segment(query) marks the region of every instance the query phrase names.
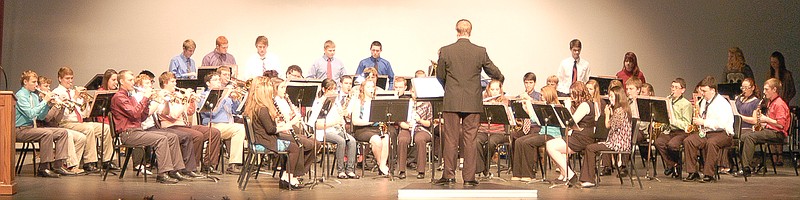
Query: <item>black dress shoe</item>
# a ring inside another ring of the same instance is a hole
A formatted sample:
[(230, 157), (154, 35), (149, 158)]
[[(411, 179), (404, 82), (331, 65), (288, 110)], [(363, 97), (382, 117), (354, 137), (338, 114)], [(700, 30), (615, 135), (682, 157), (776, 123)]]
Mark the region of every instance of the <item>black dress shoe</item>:
[(57, 173), (49, 169), (42, 169), (44, 170), (39, 170), (37, 173), (37, 175), (41, 177), (56, 178), (60, 178), (60, 175)]
[(414, 162), (410, 163), (406, 166), (411, 169), (415, 169), (417, 168), (417, 164)]
[(186, 171), (181, 172), (181, 174), (185, 175), (191, 178), (196, 178), (205, 177), (205, 176), (192, 171), (184, 170)]
[(700, 181), (700, 183), (713, 182), (717, 181), (716, 180), (713, 176), (709, 175), (705, 175)]
[(626, 177), (628, 174), (628, 172), (625, 166), (621, 166), (619, 169), (618, 174), (619, 177)]
[(406, 174), (405, 171), (401, 171), (398, 176), (399, 179), (404, 179), (406, 178)]
[(284, 180), (280, 180), (279, 184), (279, 188), (281, 189), (290, 190), (300, 189), (303, 188), (298, 185), (291, 185), (289, 182)]
[(750, 167), (748, 166), (747, 166), (743, 168), (742, 171), (742, 175), (746, 177), (751, 175), (752, 172)]
[(205, 165), (205, 166), (201, 168), (201, 172), (204, 173), (212, 175), (222, 175), (222, 173), (221, 172), (216, 170), (210, 165)]
[(424, 179), (425, 177), (425, 173), (423, 172), (419, 172), (417, 176), (415, 177), (418, 179)]
[(612, 174), (612, 169), (608, 167), (604, 167), (600, 173), (599, 172), (599, 176), (604, 176)]
[(674, 173), (675, 175), (676, 169), (675, 167), (671, 167), (666, 169), (665, 168), (664, 175), (669, 176), (673, 175)]
[(120, 168), (111, 161), (107, 162), (105, 162), (103, 163), (103, 167), (104, 169), (115, 170), (120, 170)]
[(52, 170), (52, 171), (63, 176), (72, 176), (77, 174), (75, 173), (65, 169), (63, 167), (59, 167)]
[(92, 163), (87, 163), (89, 164), (84, 164), (82, 168), (84, 171), (84, 172), (88, 174), (93, 173), (98, 173), (101, 171)]
[(190, 181), (192, 180), (188, 178), (180, 173), (176, 171), (173, 171), (168, 173), (169, 177), (176, 179), (180, 181)]
[(687, 177), (682, 180), (685, 182), (692, 182), (700, 180), (700, 177), (698, 173), (690, 173)]
[(178, 183), (178, 180), (171, 177), (167, 175), (165, 174), (167, 173), (162, 173), (158, 175), (156, 180), (158, 181), (156, 182), (167, 184), (173, 184)]
[(433, 184), (440, 186), (447, 186), (455, 183), (456, 180), (453, 178), (440, 178)]
[(674, 170), (675, 170), (672, 176), (674, 178), (679, 179), (682, 175), (682, 169), (681, 165), (679, 165), (674, 168)]
[(480, 183), (478, 181), (474, 180), (472, 181), (466, 181), (462, 184), (465, 186), (476, 186)]

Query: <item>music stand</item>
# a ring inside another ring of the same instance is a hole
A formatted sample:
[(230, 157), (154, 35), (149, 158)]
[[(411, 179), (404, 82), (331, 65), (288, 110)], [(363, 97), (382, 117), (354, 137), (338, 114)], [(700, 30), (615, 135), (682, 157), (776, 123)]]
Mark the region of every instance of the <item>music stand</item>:
[[(512, 125), (516, 125), (515, 120), (513, 120), (513, 116), (507, 106), (505, 105), (483, 104), (483, 111), (480, 116), (480, 123), (486, 123), (488, 127), (493, 124)], [(489, 172), (491, 159), (488, 149), (493, 147), (489, 147), (487, 142), (486, 158), (485, 165), (486, 163), (486, 168), (484, 172), (485, 180), (490, 180), (494, 178), (507, 182), (507, 180), (501, 178), (499, 174), (499, 160), (498, 163), (498, 177), (494, 177), (492, 173)]]
[(103, 76), (103, 74), (97, 74), (92, 78), (91, 78), (89, 82), (88, 82), (83, 86), (88, 90), (95, 90), (99, 89), (102, 84)]
[(295, 85), (288, 85), (286, 89), (286, 94), (288, 95), (288, 99), (295, 105), (299, 107), (312, 107), (314, 101), (316, 97), (316, 94), (319, 89), (319, 84), (297, 84)]
[(216, 111), (216, 110), (218, 106), (217, 105), (222, 98), (221, 98), (223, 91), (224, 90), (210, 90), (208, 94), (204, 97), (202, 106), (196, 109), (198, 109), (197, 113), (198, 112), (209, 112)]
[[(410, 121), (409, 118), (408, 111), (410, 107), (410, 99), (382, 99), (384, 100), (374, 99), (371, 103), (369, 114), (369, 122), (392, 123), (396, 123)], [(393, 176), (394, 164), (388, 164), (390, 163), (394, 163), (394, 159), (396, 148), (393, 148), (393, 142), (390, 135), (387, 136), (386, 130), (382, 130), (381, 137), (387, 137), (389, 141), (389, 159), (386, 164), (389, 166), (388, 178), (393, 181)]]
[(608, 93), (608, 88), (610, 84), (613, 80), (617, 80), (622, 81), (622, 80), (612, 76), (592, 76), (588, 79), (597, 81), (600, 93), (600, 95), (607, 95)]
[[(110, 107), (112, 98), (115, 93), (111, 91), (97, 91), (94, 95), (94, 100), (92, 103), (90, 112), (88, 118), (94, 118), (101, 117), (102, 119), (106, 118), (111, 110)], [(104, 155), (105, 137), (107, 137), (105, 126), (106, 124), (101, 121), (101, 140), (100, 145), (99, 154), (101, 155), (99, 160), (101, 164), (105, 161), (102, 155)], [(108, 170), (104, 166), (101, 170)], [(115, 172), (111, 172), (113, 175), (117, 175)]]
[(377, 79), (376, 86), (385, 90), (390, 90), (388, 87), (389, 79), (388, 75), (378, 75)]
[(178, 78), (180, 79), (176, 79), (176, 87), (181, 88), (189, 88), (194, 90), (200, 88), (205, 87), (205, 82), (203, 82), (203, 79), (194, 79)]
[(718, 91), (719, 94), (728, 96), (728, 99), (733, 99), (738, 95), (742, 93), (741, 87), (741, 83), (739, 82), (735, 82), (737, 83), (721, 83), (717, 85)]
[[(331, 96), (327, 97), (319, 97), (325, 99), (321, 106), (320, 111), (318, 116), (309, 116), (309, 120), (310, 124), (315, 124), (311, 127), (316, 127), (315, 125), (317, 119), (322, 118), (324, 124), (327, 124), (327, 116), (330, 110), (334, 104), (337, 96)], [(326, 170), (330, 169), (330, 163), (325, 158), (330, 155), (326, 150), (322, 159), (324, 161), (323, 170), (322, 168), (323, 174), (321, 178), (317, 178), (317, 164), (314, 165), (314, 174), (313, 172), (314, 179), (309, 188), (313, 190), (316, 185), (322, 184), (334, 188), (334, 186), (330, 184), (325, 182), (327, 178), (329, 172)], [(314, 142), (314, 157), (316, 158), (319, 151), (318, 146), (318, 142)], [(327, 128), (323, 125), (323, 131), (322, 144), (326, 143), (324, 135), (327, 134)], [(317, 139), (316, 130), (315, 133), (314, 140), (319, 141)], [(339, 180), (333, 180), (335, 181), (341, 183)], [(344, 145), (343, 143), (338, 145)], [(343, 137), (346, 139), (348, 137)], [(313, 97), (316, 98), (316, 96)], [(313, 100), (316, 101), (316, 99)], [(313, 111), (313, 105), (312, 108)]]
[[(640, 120), (649, 122), (649, 133), (647, 157), (649, 160), (653, 157), (651, 148), (654, 144), (654, 140), (658, 135), (656, 132), (654, 123), (661, 123), (668, 126), (673, 115), (671, 103), (669, 103), (669, 99), (665, 98), (646, 96), (641, 96), (636, 99)], [(649, 175), (649, 170), (646, 171), (645, 177), (649, 180), (656, 180), (660, 182), (660, 180), (655, 177), (657, 173), (655, 167), (655, 160), (653, 160), (654, 173), (652, 178)], [(647, 167), (647, 162), (644, 162), (645, 170)]]
[(221, 67), (219, 66), (200, 66), (197, 70), (197, 79), (202, 80), (206, 75), (211, 73), (216, 72), (217, 68)]
[[(562, 134), (566, 145), (565, 144), (567, 151), (569, 148), (569, 139), (570, 135), (568, 131), (572, 130), (581, 132), (582, 128), (578, 127), (574, 121), (572, 116), (569, 110), (565, 107), (560, 105), (552, 106), (552, 107), (556, 114), (558, 118), (559, 126), (564, 129)], [(570, 154), (566, 153), (565, 161), (566, 165), (565, 169), (569, 170), (570, 166), (569, 165)], [(563, 184), (569, 188), (569, 181)], [(552, 185), (550, 188), (561, 186), (562, 185)], [(565, 171), (564, 173), (569, 173)], [(574, 175), (577, 176), (577, 174)]]

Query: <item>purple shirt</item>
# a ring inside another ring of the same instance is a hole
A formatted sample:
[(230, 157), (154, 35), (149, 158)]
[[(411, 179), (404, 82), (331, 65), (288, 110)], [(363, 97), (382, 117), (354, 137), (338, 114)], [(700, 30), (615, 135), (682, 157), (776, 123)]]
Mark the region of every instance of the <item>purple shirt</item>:
[(221, 54), (215, 51), (213, 51), (204, 56), (203, 58), (201, 67), (202, 66), (211, 66), (232, 65), (236, 65), (236, 63), (235, 59), (233, 55), (229, 53)]

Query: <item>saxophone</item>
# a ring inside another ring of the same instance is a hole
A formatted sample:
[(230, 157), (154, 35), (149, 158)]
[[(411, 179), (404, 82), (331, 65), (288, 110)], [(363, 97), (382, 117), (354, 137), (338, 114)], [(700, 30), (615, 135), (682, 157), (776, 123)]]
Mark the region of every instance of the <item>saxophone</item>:
[[(686, 133), (692, 133), (698, 131), (700, 129), (698, 125), (694, 125), (693, 123), (689, 123), (691, 124), (685, 129)], [(700, 102), (698, 101), (696, 101), (693, 105), (694, 114), (693, 117), (700, 117), (700, 113), (699, 106), (698, 106)]]
[[(275, 120), (276, 124), (279, 122), (283, 122), (288, 123), (287, 119), (286, 119), (282, 113), (280, 108), (277, 103), (277, 101), (273, 101), (275, 107), (277, 112), (277, 116)], [(299, 147), (299, 148), (303, 148), (303, 144), (301, 143), (299, 138), (296, 134), (294, 130), (294, 126), (291, 126), (293, 127), (289, 129), (289, 132), (292, 137), (294, 141)]]
[(760, 120), (762, 113), (761, 114), (762, 105), (766, 96), (763, 96), (754, 112), (756, 116), (756, 121), (752, 127), (753, 131), (761, 131), (765, 128), (764, 127), (761, 123)]

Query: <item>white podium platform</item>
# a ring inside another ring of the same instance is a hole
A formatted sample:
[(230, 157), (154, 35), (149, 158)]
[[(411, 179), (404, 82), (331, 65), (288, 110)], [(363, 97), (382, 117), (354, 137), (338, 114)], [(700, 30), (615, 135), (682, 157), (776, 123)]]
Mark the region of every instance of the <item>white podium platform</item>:
[(537, 190), (527, 189), (490, 183), (481, 183), (474, 187), (464, 187), (461, 183), (457, 183), (450, 186), (437, 186), (430, 183), (415, 183), (398, 190), (398, 199), (435, 199), (458, 198), (513, 198), (517, 199), (522, 198), (537, 198), (538, 192)]

